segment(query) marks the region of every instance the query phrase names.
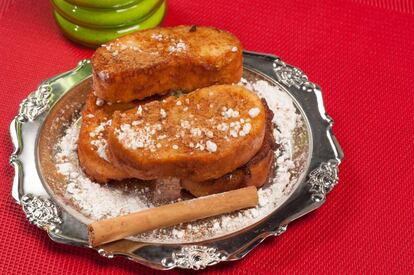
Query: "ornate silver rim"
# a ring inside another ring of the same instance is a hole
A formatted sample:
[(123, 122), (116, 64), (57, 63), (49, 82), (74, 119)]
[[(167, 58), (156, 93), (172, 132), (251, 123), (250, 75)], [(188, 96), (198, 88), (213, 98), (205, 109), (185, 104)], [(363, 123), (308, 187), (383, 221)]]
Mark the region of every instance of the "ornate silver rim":
[[(280, 83), (299, 104), (309, 121), (312, 134), (313, 151), (319, 153), (312, 155), (309, 172), (306, 181), (302, 182), (292, 198), (287, 201), (270, 217), (266, 223), (261, 223), (250, 230), (228, 239), (232, 239), (232, 245), (226, 240), (204, 243), (168, 246), (142, 245), (132, 251), (125, 252), (115, 248), (108, 247), (96, 249), (100, 255), (107, 257), (121, 255), (145, 265), (158, 269), (171, 269), (176, 267), (180, 268), (198, 270), (225, 261), (241, 259), (268, 236), (277, 236), (285, 232), (290, 222), (320, 207), (326, 201), (326, 196), (338, 182), (339, 165), (343, 157), (343, 153), (332, 131), (333, 120), (326, 114), (322, 98), (321, 90), (319, 86), (309, 81), (307, 76), (299, 69), (285, 63), (275, 56), (251, 52), (244, 52), (244, 65), (254, 69)], [(24, 135), (25, 127), (35, 124), (39, 125), (40, 118), (45, 115), (55, 101), (69, 89), (90, 76), (91, 70), (89, 60), (83, 60), (72, 70), (52, 78), (44, 82), (20, 104), (19, 113), (11, 123), (10, 128), (11, 137), (15, 148), (10, 158), (10, 162), (15, 170), (12, 192), (13, 198), (21, 205), (28, 220), (40, 228), (47, 231), (52, 240), (66, 244), (86, 246), (85, 235), (79, 221), (55, 204), (53, 199), (45, 192), (33, 193), (25, 189), (24, 165), (22, 160), (24, 148)]]

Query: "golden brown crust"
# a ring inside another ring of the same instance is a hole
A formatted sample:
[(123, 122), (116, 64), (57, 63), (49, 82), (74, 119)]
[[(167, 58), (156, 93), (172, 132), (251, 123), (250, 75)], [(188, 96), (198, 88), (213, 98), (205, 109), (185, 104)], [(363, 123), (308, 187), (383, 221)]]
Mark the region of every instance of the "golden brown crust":
[(184, 179), (182, 181), (182, 186), (193, 195), (197, 197), (210, 195), (212, 194), (224, 192), (247, 186), (253, 186), (260, 187), (267, 182), (269, 177), (273, 170), (274, 152), (278, 147), (273, 136), (273, 125), (272, 121), (273, 115), (272, 111), (268, 108), (266, 102), (262, 100), (266, 108), (266, 132), (262, 146), (255, 156), (245, 165), (217, 179), (209, 180), (201, 182), (197, 182)]
[[(143, 105), (141, 111), (136, 108), (123, 113), (115, 112), (108, 133), (108, 149), (111, 160), (115, 166), (128, 171), (132, 177), (143, 179), (152, 179), (168, 177), (174, 177), (196, 181), (218, 178), (244, 165), (258, 152), (262, 145), (265, 133), (265, 109), (259, 97), (245, 88), (237, 85), (219, 85), (201, 89), (179, 98), (170, 97), (163, 101), (156, 101)], [(254, 116), (250, 116), (249, 112), (254, 108), (257, 112)], [(225, 130), (218, 126), (226, 125)]]
[(165, 94), (172, 90), (190, 91), (216, 84), (227, 84), (236, 83), (240, 80), (242, 73), (242, 47), (239, 40), (231, 34), (222, 30), (208, 27), (197, 27), (194, 32), (190, 26), (179, 26), (170, 28), (158, 28), (137, 32), (117, 39), (107, 45), (98, 48), (92, 58), (93, 76), (93, 90), (97, 96), (111, 102), (127, 102), (137, 99), (141, 99), (156, 94)]
[[(101, 106), (97, 106), (96, 103), (97, 98), (90, 92), (86, 101), (82, 114), (82, 118), (80, 132), (78, 142), (78, 155), (80, 164), (86, 174), (92, 179), (100, 183), (105, 183), (111, 180), (120, 180), (129, 178), (129, 175), (124, 171), (116, 167), (102, 157), (98, 152), (99, 146), (96, 145), (104, 146), (103, 144), (98, 142), (98, 137), (104, 143), (106, 143), (107, 135), (107, 124), (115, 110), (126, 110), (138, 105), (138, 102), (119, 104), (115, 104), (109, 105), (105, 103)], [(101, 125), (103, 131), (95, 131)], [(100, 152), (101, 154), (106, 154), (105, 150)], [(101, 137), (97, 136), (101, 133)]]
[[(219, 178), (200, 182), (196, 182), (185, 179), (181, 180), (183, 188), (187, 190), (196, 197), (204, 196), (227, 191), (251, 185), (259, 187), (266, 183), (271, 172), (274, 158), (274, 151), (277, 147), (273, 135), (272, 113), (267, 106), (266, 102), (262, 99), (264, 105), (266, 110), (266, 127), (264, 140), (260, 149), (245, 165)], [(137, 106), (141, 102), (136, 102), (125, 104), (113, 104), (109, 105), (105, 103), (101, 106), (96, 105), (97, 98), (94, 95), (90, 94), (87, 99), (82, 115), (82, 123), (78, 145), (78, 154), (81, 166), (87, 175), (92, 179), (100, 183), (105, 183), (112, 180), (123, 180), (131, 177), (127, 170), (129, 169), (120, 169), (114, 166), (111, 161), (111, 155), (107, 153), (109, 161), (102, 159), (97, 152), (96, 147), (91, 144), (92, 139), (89, 134), (95, 130), (102, 122), (107, 122), (115, 110), (124, 110)], [(103, 137), (107, 138), (107, 127), (103, 132)]]

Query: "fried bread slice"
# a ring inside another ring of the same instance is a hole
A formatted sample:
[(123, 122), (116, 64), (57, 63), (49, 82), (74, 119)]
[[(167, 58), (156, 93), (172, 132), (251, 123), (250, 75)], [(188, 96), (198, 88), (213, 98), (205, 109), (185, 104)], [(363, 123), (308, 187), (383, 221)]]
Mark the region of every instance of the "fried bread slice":
[[(107, 126), (114, 111), (123, 111), (138, 106), (140, 102), (136, 102), (125, 104), (113, 104), (109, 105), (104, 102), (96, 103), (97, 99), (94, 95), (90, 94), (87, 99), (82, 115), (82, 123), (78, 145), (78, 153), (81, 165), (88, 176), (94, 180), (101, 183), (105, 183), (111, 180), (121, 180), (130, 178), (127, 172), (116, 167), (107, 159), (105, 149), (99, 146), (105, 146), (107, 137)], [(196, 197), (204, 196), (236, 189), (251, 185), (259, 187), (266, 183), (271, 172), (274, 158), (274, 151), (278, 147), (273, 136), (272, 112), (267, 106), (266, 102), (262, 99), (266, 112), (266, 127), (264, 140), (258, 153), (243, 166), (219, 178), (200, 182), (196, 182), (185, 179), (181, 180), (181, 183), (184, 188)], [(99, 132), (100, 136), (93, 134), (93, 138), (90, 134)]]
[(166, 94), (172, 90), (192, 91), (198, 88), (206, 87), (215, 84), (229, 84), (239, 82), (242, 74), (242, 47), (239, 40), (231, 34), (225, 31), (210, 27), (182, 26), (167, 28), (158, 28), (141, 31), (121, 37), (108, 44), (98, 48), (92, 58), (93, 78), (93, 89), (96, 96), (111, 102), (127, 102), (137, 99), (141, 99), (156, 94)]
[(257, 95), (241, 86), (235, 85), (217, 85), (200, 89), (179, 98), (170, 97), (162, 101), (154, 101), (125, 112), (115, 112), (108, 133), (108, 154), (111, 161), (114, 165), (126, 171), (135, 178), (148, 180), (160, 178), (173, 177), (195, 181), (202, 181), (218, 178), (244, 165), (260, 150), (264, 139), (266, 122), (265, 107)]
[(86, 174), (92, 179), (101, 183), (105, 183), (111, 180), (120, 180), (129, 178), (129, 175), (124, 171), (112, 165), (109, 161), (106, 153), (107, 139), (107, 129), (111, 122), (112, 113), (116, 110), (126, 110), (137, 106), (140, 103), (136, 102), (119, 104), (109, 104), (96, 98), (91, 92), (87, 98), (82, 114), (80, 132), (78, 142), (78, 156), (80, 164)]
[(262, 101), (266, 110), (266, 127), (264, 140), (260, 149), (257, 153), (249, 162), (233, 171), (217, 179), (209, 180), (201, 182), (197, 182), (184, 179), (181, 181), (182, 187), (188, 191), (193, 195), (197, 197), (210, 195), (212, 194), (224, 192), (248, 186), (253, 186), (260, 187), (267, 182), (269, 177), (273, 170), (274, 152), (278, 147), (275, 141), (273, 134), (274, 127), (272, 122), (273, 112), (268, 107), (266, 102), (263, 98)]

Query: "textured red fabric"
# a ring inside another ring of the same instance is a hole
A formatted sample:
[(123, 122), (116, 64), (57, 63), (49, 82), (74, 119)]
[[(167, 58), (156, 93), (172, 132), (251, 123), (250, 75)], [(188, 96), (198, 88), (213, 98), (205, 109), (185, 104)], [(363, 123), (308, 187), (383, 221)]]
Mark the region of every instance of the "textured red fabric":
[[(414, 190), (414, 3), (409, 0), (306, 1), (302, 0), (220, 1), (171, 0), (164, 25), (191, 24), (210, 25), (229, 30), (240, 38), (246, 49), (276, 54), (286, 61), (303, 69), (311, 80), (322, 85), (327, 112), (335, 119), (334, 131), (345, 152), (345, 159), (340, 168), (340, 182), (329, 196), (326, 204), (315, 212), (291, 224), (284, 235), (266, 240), (263, 244), (241, 261), (223, 264), (208, 269), (208, 273), (248, 274), (253, 273), (273, 274), (280, 273), (353, 273), (401, 274), (414, 272), (414, 225), (412, 217)], [(45, 233), (28, 223), (19, 207), (13, 203), (10, 194), (13, 172), (7, 161), (12, 149), (8, 132), (9, 123), (16, 113), (20, 101), (44, 79), (74, 67), (79, 60), (91, 56), (92, 51), (75, 45), (64, 38), (53, 21), (50, 2), (45, 1), (23, 0), (2, 0), (0, 4), (0, 112), (2, 119), (0, 130), (0, 274), (115, 274), (152, 273), (156, 272), (124, 259), (104, 259), (92, 250), (58, 244), (49, 240)]]

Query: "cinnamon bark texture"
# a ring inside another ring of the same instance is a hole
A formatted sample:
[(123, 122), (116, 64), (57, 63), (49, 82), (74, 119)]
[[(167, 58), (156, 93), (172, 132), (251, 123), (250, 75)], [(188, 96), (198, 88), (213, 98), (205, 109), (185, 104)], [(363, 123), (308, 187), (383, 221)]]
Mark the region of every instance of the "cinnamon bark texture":
[(178, 224), (197, 220), (256, 206), (258, 203), (258, 195), (256, 187), (251, 186), (245, 188), (199, 198), (181, 202), (161, 206), (126, 215), (94, 222), (88, 226), (89, 240), (89, 244), (94, 247), (141, 233)]

